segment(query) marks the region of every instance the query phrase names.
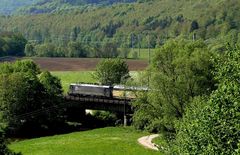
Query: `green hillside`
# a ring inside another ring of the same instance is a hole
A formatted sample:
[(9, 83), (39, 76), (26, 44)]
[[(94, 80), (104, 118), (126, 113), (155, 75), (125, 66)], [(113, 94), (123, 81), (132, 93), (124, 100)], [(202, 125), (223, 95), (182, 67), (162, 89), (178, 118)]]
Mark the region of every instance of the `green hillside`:
[(101, 5), (99, 6), (110, 5), (117, 3), (127, 3), (137, 1), (135, 0), (41, 0), (40, 2), (32, 4), (33, 5), (26, 6), (18, 10), (17, 13), (24, 14), (35, 14), (50, 13), (62, 11), (68, 11), (74, 9), (83, 9), (87, 7), (92, 6), (90, 7)]
[(95, 44), (109, 41), (116, 42), (121, 46), (136, 46), (147, 47), (149, 42), (152, 48), (161, 45), (165, 40), (179, 36), (183, 36), (186, 38), (191, 39), (194, 35), (196, 39), (202, 38), (209, 41), (209, 39), (220, 38), (220, 39), (229, 38), (236, 42), (238, 37), (240, 17), (240, 1), (236, 0), (213, 0), (209, 1), (197, 0), (193, 1), (185, 0), (181, 0), (177, 1), (173, 0), (155, 0), (142, 3), (120, 4), (108, 7), (87, 7), (83, 9), (74, 9), (71, 11), (59, 11), (58, 13), (33, 15), (25, 15), (8, 17), (2, 16), (0, 19), (0, 31), (10, 31), (19, 32), (25, 35), (27, 39), (42, 42), (67, 42), (71, 40)]
[(35, 139), (16, 142), (12, 143), (9, 147), (13, 150), (17, 152), (21, 151), (25, 155), (96, 155), (94, 154), (101, 155), (149, 155), (160, 154), (160, 152), (148, 150), (138, 144), (137, 139), (142, 136), (144, 136), (144, 133), (138, 132), (129, 128), (105, 128), (101, 129), (97, 129), (89, 131), (72, 133), (70, 134), (48, 137)]

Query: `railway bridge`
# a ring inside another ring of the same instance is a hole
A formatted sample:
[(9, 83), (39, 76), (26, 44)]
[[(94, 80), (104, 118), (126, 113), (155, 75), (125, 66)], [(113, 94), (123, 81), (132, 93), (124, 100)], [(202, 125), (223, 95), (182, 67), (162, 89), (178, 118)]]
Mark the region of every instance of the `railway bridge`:
[(131, 105), (131, 103), (133, 100), (134, 99), (126, 98), (106, 98), (86, 96), (85, 97), (69, 96), (65, 96), (64, 98), (66, 106), (66, 107), (77, 108), (87, 109), (94, 110), (102, 110), (115, 112), (122, 113), (123, 115), (124, 121), (124, 125), (127, 125), (127, 116), (131, 115), (133, 113), (133, 109)]

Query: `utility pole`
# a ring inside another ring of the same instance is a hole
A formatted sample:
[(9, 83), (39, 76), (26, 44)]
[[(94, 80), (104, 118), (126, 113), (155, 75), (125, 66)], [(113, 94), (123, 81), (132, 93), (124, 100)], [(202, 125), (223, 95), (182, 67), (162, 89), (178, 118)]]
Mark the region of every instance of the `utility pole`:
[(148, 33), (148, 62), (150, 65), (150, 35)]
[(131, 32), (131, 43), (132, 53), (134, 52), (133, 45), (134, 47), (133, 42), (133, 34)]
[(127, 125), (127, 121), (126, 110), (126, 93), (125, 84), (124, 87), (124, 120), (123, 124), (124, 122), (124, 127), (128, 126)]
[[(150, 35), (148, 33), (148, 63), (150, 66)], [(149, 89), (150, 76), (149, 74), (148, 77), (148, 87)]]
[(138, 56), (140, 59), (140, 35), (138, 33)]
[(197, 40), (196, 39), (196, 33), (193, 33), (193, 41)]

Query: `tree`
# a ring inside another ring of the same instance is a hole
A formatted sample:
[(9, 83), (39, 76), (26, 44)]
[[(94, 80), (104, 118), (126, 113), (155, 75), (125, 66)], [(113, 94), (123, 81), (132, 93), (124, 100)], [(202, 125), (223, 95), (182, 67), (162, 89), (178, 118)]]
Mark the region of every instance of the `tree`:
[(62, 94), (63, 93), (60, 79), (54, 76), (52, 76), (50, 72), (46, 71), (45, 71), (41, 73), (39, 78), (40, 82), (41, 82), (48, 93), (49, 94), (52, 96), (61, 96)]
[(123, 82), (128, 78), (129, 78), (129, 73), (128, 66), (125, 61), (124, 61), (120, 59), (105, 59), (101, 61), (100, 61), (96, 68), (96, 71), (94, 75), (95, 79), (96, 79), (102, 84), (111, 85), (115, 84), (119, 84)]
[(51, 74), (50, 72), (46, 71), (45, 71), (41, 73), (39, 77), (39, 80), (42, 85), (44, 89), (44, 98), (42, 99), (42, 103), (41, 103), (44, 108), (52, 107), (56, 108), (56, 109), (50, 112), (47, 112), (40, 116), (42, 117), (40, 118), (45, 125), (52, 126), (55, 122), (64, 121), (59, 119), (61, 118), (59, 117), (62, 111), (61, 109), (57, 109), (62, 102), (62, 94), (63, 92), (60, 79), (52, 75)]
[(190, 32), (194, 32), (193, 31), (198, 29), (199, 27), (199, 25), (197, 21), (195, 20), (193, 21), (192, 21), (190, 29)]
[(116, 58), (119, 54), (119, 50), (118, 52), (117, 45), (114, 43), (106, 43), (106, 45), (105, 43), (101, 49), (101, 57), (104, 58)]
[(14, 63), (5, 63), (0, 66), (2, 72), (0, 74), (0, 111), (1, 121), (7, 124), (7, 129), (15, 131), (21, 131), (25, 132), (35, 128), (35, 130), (43, 127), (44, 126), (45, 128), (54, 125), (50, 123), (59, 121), (58, 117), (60, 113), (57, 107), (58, 107), (61, 102), (62, 94), (62, 88), (60, 82), (60, 80), (53, 76), (48, 72), (44, 72), (39, 76), (40, 71), (37, 65), (30, 61), (25, 60), (23, 61), (18, 61)]
[[(214, 82), (211, 73), (212, 64), (210, 60), (211, 54), (207, 49), (207, 46), (201, 41), (196, 41), (196, 42), (184, 40), (173, 40), (168, 42), (163, 46), (160, 49), (156, 54), (146, 77), (145, 77), (149, 82), (149, 92), (143, 95), (147, 95), (144, 100), (141, 98), (137, 99), (135, 106), (136, 108), (134, 116), (134, 124), (137, 129), (146, 129), (152, 131), (166, 131), (166, 133), (175, 133), (175, 123), (183, 117), (186, 108), (194, 97), (197, 96), (210, 93), (214, 87)], [(144, 127), (140, 124), (144, 124), (143, 120), (145, 123)], [(139, 117), (140, 114), (145, 117)]]
[(13, 56), (23, 56), (24, 54), (24, 49), (27, 42), (27, 41), (22, 35), (13, 33), (1, 33), (0, 36), (0, 56), (4, 56), (8, 55)]
[(43, 97), (42, 88), (36, 76), (33, 75), (28, 73), (19, 72), (17, 73), (5, 74), (1, 74), (0, 77), (0, 103), (1, 103), (0, 107), (2, 115), (2, 121), (6, 123), (9, 130), (10, 128), (15, 130), (19, 129), (23, 124), (23, 122), (33, 121), (35, 117), (34, 116), (20, 117), (19, 116), (33, 111), (36, 110), (41, 107), (41, 101)]
[(176, 149), (178, 153), (183, 154), (236, 154), (236, 155), (240, 153), (240, 143), (239, 139), (240, 135), (240, 127), (239, 129), (240, 119), (239, 111), (240, 105), (240, 81), (239, 83), (240, 75), (240, 50), (233, 50), (225, 53), (220, 57), (216, 59), (215, 64), (216, 71), (215, 72), (215, 77), (218, 82), (218, 88), (210, 96), (208, 100), (204, 105), (204, 100), (200, 100), (196, 102), (197, 107), (192, 107), (188, 109), (182, 123), (181, 123), (177, 134), (176, 145)]
[(68, 45), (68, 57), (85, 57), (87, 56), (87, 52), (83, 46), (80, 42), (69, 42)]
[(29, 57), (34, 56), (36, 55), (35, 50), (34, 48), (36, 47), (32, 44), (28, 43), (29, 44), (26, 44), (24, 52), (26, 56), (31, 56)]

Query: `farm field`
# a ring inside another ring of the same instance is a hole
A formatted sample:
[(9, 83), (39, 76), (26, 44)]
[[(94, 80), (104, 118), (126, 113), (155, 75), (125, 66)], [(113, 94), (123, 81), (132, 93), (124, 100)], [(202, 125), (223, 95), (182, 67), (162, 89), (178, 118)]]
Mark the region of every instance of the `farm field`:
[(96, 129), (89, 131), (77, 132), (63, 135), (59, 135), (28, 140), (18, 142), (14, 142), (8, 146), (14, 151), (21, 152), (25, 155), (154, 155), (161, 154), (160, 152), (149, 150), (138, 144), (137, 141), (138, 138), (143, 136), (148, 135), (148, 133), (138, 132), (131, 128), (115, 127), (110, 127), (106, 128)]
[[(42, 70), (55, 71), (88, 71), (95, 70), (96, 65), (98, 64), (101, 59), (99, 58), (57, 58), (37, 57), (1, 57), (0, 59), (0, 63), (5, 62), (13, 62), (17, 60), (28, 59), (32, 59), (35, 63), (39, 65)], [(146, 60), (141, 60), (127, 59), (126, 61), (129, 67), (129, 70), (133, 71), (144, 70), (148, 65), (148, 61)]]
[[(96, 65), (98, 64), (101, 59), (93, 58), (28, 58), (31, 59), (39, 65), (43, 70), (56, 71), (88, 71), (95, 70)], [(146, 60), (132, 60), (128, 59), (126, 61), (129, 67), (129, 70), (134, 71), (139, 70), (143, 70), (147, 67), (148, 63)]]

